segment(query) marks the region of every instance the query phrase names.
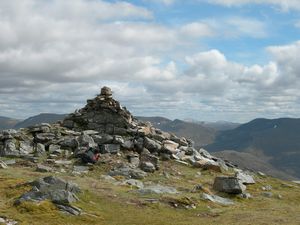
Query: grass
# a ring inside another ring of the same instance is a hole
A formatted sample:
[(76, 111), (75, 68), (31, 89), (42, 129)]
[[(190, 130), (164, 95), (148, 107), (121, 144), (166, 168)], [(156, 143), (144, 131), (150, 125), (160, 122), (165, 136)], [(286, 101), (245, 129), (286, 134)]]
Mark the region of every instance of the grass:
[[(0, 215), (16, 220), (21, 224), (44, 225), (80, 224), (115, 225), (140, 225), (144, 224), (155, 225), (175, 225), (224, 224), (228, 225), (233, 224), (292, 224), (300, 224), (300, 185), (267, 177), (256, 177), (256, 184), (246, 187), (254, 198), (248, 200), (237, 197), (218, 194), (224, 197), (231, 197), (236, 204), (227, 207), (201, 200), (201, 191), (194, 193), (190, 192), (196, 184), (200, 184), (210, 191), (214, 177), (221, 174), (209, 171), (201, 171), (201, 177), (194, 176), (201, 170), (171, 162), (163, 162), (160, 170), (145, 178), (144, 183), (150, 182), (175, 187), (181, 192), (176, 195), (152, 195), (142, 196), (136, 193), (133, 187), (114, 185), (100, 178), (101, 174), (105, 174), (110, 166), (99, 165), (86, 176), (72, 176), (68, 174), (57, 174), (59, 176), (79, 184), (83, 191), (79, 196), (80, 200), (75, 205), (84, 210), (82, 216), (71, 216), (61, 213), (51, 202), (45, 201), (40, 203), (26, 202), (17, 207), (13, 205), (14, 200), (31, 187), (25, 186), (18, 185), (49, 174), (35, 172), (33, 168), (13, 167), (0, 171)], [(272, 185), (273, 198), (262, 197), (262, 186)], [(195, 205), (196, 209), (185, 209), (190, 205)], [(160, 201), (152, 203), (147, 199), (156, 199)], [(277, 196), (282, 195), (282, 200)]]

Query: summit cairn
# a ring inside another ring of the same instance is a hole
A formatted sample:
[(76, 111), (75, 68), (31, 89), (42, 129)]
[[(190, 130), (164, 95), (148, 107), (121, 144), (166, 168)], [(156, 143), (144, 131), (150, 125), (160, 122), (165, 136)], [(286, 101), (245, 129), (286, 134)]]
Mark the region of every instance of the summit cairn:
[(121, 106), (119, 102), (112, 98), (112, 90), (108, 87), (105, 86), (101, 88), (100, 94), (93, 99), (88, 99), (85, 107), (76, 111), (68, 116), (63, 122), (63, 126), (73, 130), (79, 131), (86, 130), (95, 130), (100, 133), (115, 134), (123, 134), (127, 132), (127, 130), (133, 126), (132, 121), (132, 115), (126, 108)]

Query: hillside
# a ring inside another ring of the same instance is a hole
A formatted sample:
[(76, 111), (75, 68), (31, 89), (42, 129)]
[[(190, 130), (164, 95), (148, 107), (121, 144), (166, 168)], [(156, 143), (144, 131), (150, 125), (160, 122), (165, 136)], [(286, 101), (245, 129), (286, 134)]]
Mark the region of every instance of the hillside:
[(216, 130), (208, 127), (203, 126), (199, 124), (191, 122), (186, 122), (178, 119), (174, 120), (173, 121), (163, 117), (137, 117), (139, 120), (144, 121), (148, 121), (152, 123), (152, 125), (164, 131), (173, 133), (179, 136), (183, 136), (192, 139), (195, 143), (195, 147), (199, 147), (212, 143), (214, 139), (216, 134)]
[(45, 113), (41, 113), (41, 114), (34, 116), (28, 118), (23, 121), (20, 122), (14, 125), (16, 126), (12, 127), (15, 129), (23, 128), (35, 125), (35, 124), (46, 123), (54, 123), (60, 120), (63, 120), (66, 116), (66, 114), (61, 114)]
[(214, 143), (204, 147), (210, 151), (236, 150), (242, 152), (250, 152), (255, 155), (267, 157), (270, 164), (271, 164), (276, 168), (299, 178), (300, 170), (300, 163), (299, 165), (300, 157), (300, 119), (281, 118), (279, 119), (256, 119), (240, 126), (235, 129), (221, 132), (217, 135)]
[[(166, 225), (181, 224), (276, 224), (279, 220), (283, 224), (296, 224), (299, 219), (300, 186), (296, 183), (275, 179), (253, 171), (246, 171), (209, 153), (203, 149), (195, 149), (191, 140), (167, 132), (163, 132), (150, 124), (135, 120), (131, 113), (112, 97), (112, 91), (104, 86), (96, 97), (88, 100), (84, 107), (66, 116), (61, 123), (49, 124), (45, 123), (18, 130), (8, 130), (0, 133), (0, 223), (9, 224), (45, 224), (49, 225), (68, 224), (126, 225), (141, 224), (162, 224)], [(184, 130), (187, 125), (190, 129), (195, 129), (194, 124), (187, 124), (178, 120), (172, 121), (164, 120), (165, 124), (171, 124), (170, 129)]]
[(20, 120), (6, 117), (0, 116), (0, 130), (9, 129), (13, 127), (19, 122), (20, 122)]

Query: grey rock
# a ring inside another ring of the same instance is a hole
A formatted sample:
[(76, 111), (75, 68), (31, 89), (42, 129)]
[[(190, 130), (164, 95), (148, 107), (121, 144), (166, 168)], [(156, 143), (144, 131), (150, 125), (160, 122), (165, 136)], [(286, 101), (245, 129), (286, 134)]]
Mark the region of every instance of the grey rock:
[(74, 166), (73, 169), (73, 175), (74, 173), (77, 174), (84, 174), (88, 173), (89, 169), (89, 167), (87, 166)]
[(129, 179), (124, 181), (123, 180), (122, 185), (127, 185), (138, 188), (139, 189), (145, 188), (144, 187), (143, 181), (142, 183), (141, 181), (134, 179)]
[(35, 149), (36, 147), (35, 154), (35, 155), (39, 157), (42, 156), (46, 155), (46, 153), (45, 146), (43, 144), (39, 143), (37, 143)]
[(211, 159), (212, 159), (212, 157), (208, 151), (202, 148), (198, 150), (199, 153), (206, 158)]
[(4, 169), (8, 168), (7, 164), (4, 162), (0, 160), (0, 168)]
[(242, 183), (246, 185), (249, 184), (255, 184), (255, 182), (253, 178), (250, 174), (246, 174), (248, 173), (242, 171), (238, 171), (237, 173), (236, 171), (235, 177), (239, 179)]
[(216, 203), (223, 205), (233, 205), (234, 203), (233, 201), (227, 198), (225, 198), (215, 195), (210, 195), (206, 193), (203, 193), (202, 195), (202, 199), (210, 201)]
[(140, 155), (140, 159), (141, 163), (145, 162), (149, 162), (153, 164), (156, 170), (160, 169), (159, 168), (159, 158), (156, 156), (147, 151), (148, 150), (144, 148)]
[(125, 141), (124, 141), (123, 137), (119, 135), (115, 135), (113, 138), (113, 143), (115, 144), (119, 144), (120, 145), (124, 144)]
[(264, 191), (271, 191), (272, 190), (272, 186), (270, 185), (265, 185), (267, 186), (263, 186), (262, 189)]
[(51, 201), (57, 205), (61, 205), (70, 206), (70, 203), (77, 201), (78, 197), (75, 195), (81, 191), (79, 187), (75, 184), (64, 180), (60, 178), (50, 176), (48, 177), (40, 178), (30, 183), (32, 189), (18, 198), (15, 202), (16, 206), (22, 202), (27, 201), (35, 201), (39, 202), (47, 199)]
[(105, 144), (109, 144), (113, 143), (114, 137), (111, 135), (106, 134), (102, 134), (100, 135), (94, 135), (93, 138), (95, 142), (99, 145)]
[(140, 179), (142, 179), (147, 176), (147, 173), (141, 170), (136, 168), (132, 168), (126, 165), (122, 165), (122, 166), (115, 168), (108, 173), (108, 175), (113, 176), (123, 176), (127, 178)]
[(151, 152), (157, 152), (161, 150), (161, 145), (157, 142), (156, 141), (151, 139), (147, 137), (145, 137), (144, 140), (144, 147), (148, 149)]
[(45, 143), (53, 140), (56, 138), (55, 134), (51, 133), (39, 133), (37, 134), (36, 135), (36, 141), (41, 143)]
[(74, 206), (68, 205), (62, 205), (58, 204), (55, 206), (58, 206), (56, 207), (66, 213), (77, 216), (81, 214), (82, 210), (79, 208)]
[(140, 162), (139, 155), (137, 154), (131, 154), (127, 156), (129, 163), (135, 168), (137, 168), (139, 166)]
[(120, 145), (118, 144), (103, 144), (105, 145), (101, 145), (100, 148), (100, 153), (105, 154), (105, 153), (116, 154), (120, 151)]
[(216, 177), (214, 181), (213, 188), (214, 190), (231, 194), (239, 194), (243, 193), (246, 189), (246, 187), (242, 184), (240, 180), (235, 177), (227, 177), (223, 176), (225, 177)]
[(21, 155), (25, 155), (28, 154), (33, 153), (33, 147), (30, 142), (20, 141), (19, 143), (20, 145), (19, 150)]
[(271, 192), (264, 192), (263, 191), (262, 196), (268, 198), (272, 198), (273, 197), (273, 193)]
[(16, 144), (14, 139), (9, 139), (4, 142), (4, 148), (2, 153), (1, 151), (1, 155), (4, 156), (19, 156), (19, 152), (16, 148)]
[(129, 150), (133, 149), (134, 148), (134, 144), (133, 140), (125, 140), (124, 143), (121, 144), (122, 148)]
[(72, 150), (76, 149), (79, 145), (79, 143), (77, 139), (75, 138), (77, 137), (71, 136), (66, 136), (61, 140), (60, 140), (59, 144), (62, 148), (66, 149), (70, 149)]
[(55, 153), (60, 151), (60, 146), (59, 145), (51, 144), (49, 147), (49, 152), (50, 154)]
[(150, 162), (141, 162), (140, 167), (143, 171), (153, 173), (156, 169), (154, 165)]
[(163, 149), (166, 153), (175, 154), (180, 150), (176, 149), (179, 147), (179, 144), (174, 142), (170, 140), (166, 140), (164, 141), (163, 142)]
[(244, 193), (240, 194), (240, 197), (245, 199), (249, 199), (252, 198), (251, 194), (249, 193)]
[(91, 136), (87, 135), (82, 135), (78, 138), (79, 146), (86, 147), (93, 147), (91, 148), (97, 147), (97, 145)]
[(51, 167), (40, 164), (37, 164), (37, 166), (36, 171), (39, 172), (53, 172), (54, 171), (52, 167), (51, 169)]
[(92, 136), (90, 135), (95, 135), (99, 134), (99, 132), (94, 130), (86, 130), (82, 131), (82, 134), (85, 135)]
[(175, 188), (166, 186), (158, 185), (151, 185), (153, 186), (149, 186), (142, 189), (138, 190), (138, 193), (143, 194), (177, 194), (179, 193)]

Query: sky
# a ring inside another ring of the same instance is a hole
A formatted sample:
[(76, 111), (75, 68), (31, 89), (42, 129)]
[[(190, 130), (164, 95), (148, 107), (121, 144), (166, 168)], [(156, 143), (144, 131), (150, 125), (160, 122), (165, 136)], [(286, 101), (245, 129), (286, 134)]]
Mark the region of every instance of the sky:
[(220, 121), (246, 122), (256, 118), (300, 117), (300, 64), (298, 58), (300, 54), (300, 0), (136, 0), (120, 1), (96, 0), (0, 0), (0, 116), (4, 116), (21, 119), (41, 113), (70, 113), (84, 106), (87, 100), (96, 96), (104, 85), (111, 87), (115, 97), (135, 115), (152, 116), (163, 116), (172, 119), (191, 119), (203, 121)]

